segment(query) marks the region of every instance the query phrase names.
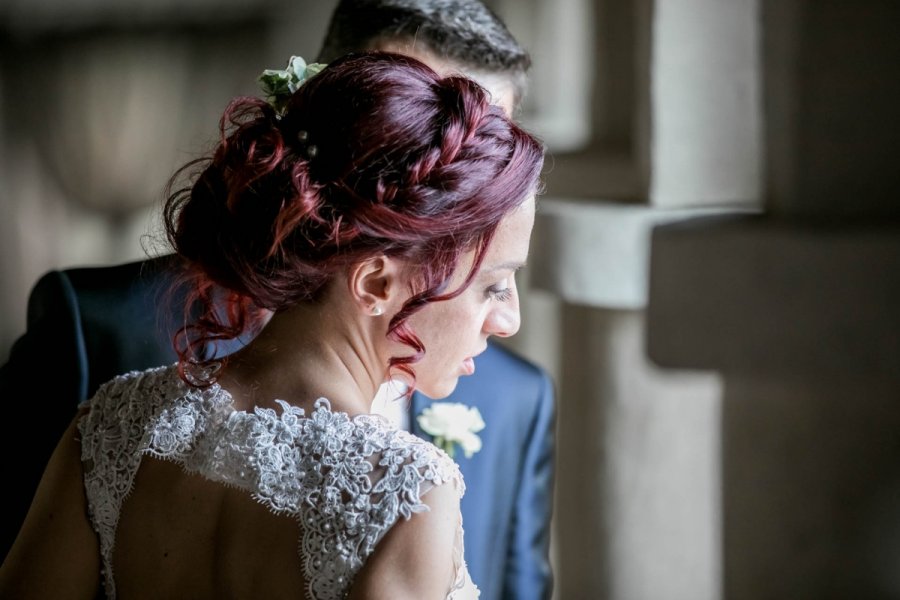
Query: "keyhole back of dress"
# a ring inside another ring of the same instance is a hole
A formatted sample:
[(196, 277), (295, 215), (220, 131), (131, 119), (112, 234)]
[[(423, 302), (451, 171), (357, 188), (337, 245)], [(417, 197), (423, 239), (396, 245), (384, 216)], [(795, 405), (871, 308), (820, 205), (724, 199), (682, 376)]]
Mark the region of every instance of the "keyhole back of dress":
[(114, 575), (119, 598), (266, 598), (303, 598), (306, 587), (298, 554), (299, 525), (294, 518), (275, 514), (252, 498), (246, 491), (226, 486), (186, 472), (174, 463), (145, 456), (137, 473), (132, 493), (125, 498), (117, 530), (113, 562)]

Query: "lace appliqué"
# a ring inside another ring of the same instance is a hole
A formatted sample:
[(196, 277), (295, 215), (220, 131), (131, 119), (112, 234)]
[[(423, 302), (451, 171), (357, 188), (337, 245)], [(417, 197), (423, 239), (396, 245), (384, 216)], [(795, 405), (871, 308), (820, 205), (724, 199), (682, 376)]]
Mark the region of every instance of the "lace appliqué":
[[(354, 577), (380, 540), (396, 521), (427, 509), (420, 497), (432, 487), (452, 481), (461, 496), (465, 489), (457, 465), (434, 446), (406, 432), (395, 430), (382, 417), (332, 412), (328, 400), (319, 398), (308, 418), (303, 410), (276, 400), (282, 411), (258, 408), (252, 413), (235, 411), (229, 395), (216, 385), (198, 391), (183, 384), (171, 366), (122, 376), (105, 385), (90, 402), (91, 410), (79, 423), (89, 510), (100, 540), (107, 597), (115, 599), (112, 559), (115, 532), (123, 501), (131, 489), (142, 455), (147, 454), (181, 464), (187, 471), (246, 490), (273, 511), (294, 516), (301, 522), (300, 555), (310, 598), (336, 599), (345, 597)], [(460, 546), (457, 586), (466, 574)]]

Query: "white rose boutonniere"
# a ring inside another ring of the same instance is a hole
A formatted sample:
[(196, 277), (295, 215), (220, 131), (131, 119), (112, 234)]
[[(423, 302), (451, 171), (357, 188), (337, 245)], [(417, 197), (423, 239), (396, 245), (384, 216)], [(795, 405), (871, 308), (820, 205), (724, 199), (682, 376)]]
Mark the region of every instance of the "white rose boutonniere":
[(484, 429), (485, 425), (479, 410), (460, 403), (442, 402), (435, 402), (430, 406), (425, 408), (417, 420), (422, 429), (434, 438), (434, 444), (443, 449), (450, 457), (454, 457), (457, 443), (461, 448), (468, 459), (482, 448), (482, 442), (477, 433)]

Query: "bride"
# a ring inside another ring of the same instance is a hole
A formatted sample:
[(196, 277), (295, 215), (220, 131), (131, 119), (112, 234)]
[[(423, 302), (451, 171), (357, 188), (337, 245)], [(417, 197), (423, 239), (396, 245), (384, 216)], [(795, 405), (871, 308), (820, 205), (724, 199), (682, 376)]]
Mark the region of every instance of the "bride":
[[(371, 402), (384, 381), (401, 380), (406, 398), (415, 388), (435, 399), (451, 394), (460, 376), (471, 375), (490, 335), (512, 336), (520, 325), (515, 275), (527, 257), (543, 153), (541, 145), (490, 104), (483, 89), (467, 78), (441, 76), (413, 58), (375, 52), (345, 56), (323, 68), (293, 58), (287, 70), (264, 72), (269, 99), (237, 98), (226, 109), (217, 146), (208, 158), (188, 164), (173, 178), (164, 212), (167, 237), (184, 264), (185, 321), (174, 340), (179, 362), (116, 377), (84, 404), (52, 456), (21, 532), (0, 570), (0, 598), (30, 598), (146, 598), (474, 598), (478, 594), (465, 565), (459, 501), (465, 487), (456, 465), (443, 451), (371, 414)], [(239, 350), (227, 355), (228, 343), (253, 338)]]

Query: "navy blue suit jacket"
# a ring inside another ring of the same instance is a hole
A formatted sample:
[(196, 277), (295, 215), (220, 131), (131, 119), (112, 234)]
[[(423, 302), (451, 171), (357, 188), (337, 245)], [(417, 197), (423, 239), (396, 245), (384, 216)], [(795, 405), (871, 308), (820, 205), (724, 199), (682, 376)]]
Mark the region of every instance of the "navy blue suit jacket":
[[(482, 599), (543, 599), (551, 596), (552, 580), (548, 559), (550, 515), (552, 507), (555, 414), (554, 391), (550, 378), (539, 368), (495, 344), (491, 344), (476, 360), (475, 375), (460, 378), (457, 388), (451, 396), (440, 401), (459, 402), (479, 408), (486, 426), (479, 434), (482, 440), (482, 449), (468, 459), (459, 451), (454, 458), (460, 466), (467, 487), (461, 503), (465, 533), (465, 556), (472, 579), (480, 587)], [(422, 438), (431, 439), (419, 428), (416, 418), (431, 400), (416, 392), (411, 403), (411, 431)]]
[[(14, 540), (49, 456), (73, 416), (78, 403), (92, 396), (100, 385), (120, 373), (171, 363), (176, 360), (160, 309), (176, 258), (170, 256), (109, 267), (73, 269), (49, 272), (38, 281), (29, 298), (27, 332), (14, 343), (8, 362), (0, 368), (0, 393), (7, 415), (0, 440), (8, 489), (9, 519), (0, 530), (3, 556)], [(476, 374), (462, 379), (452, 397), (445, 399), (478, 407), (485, 421), (482, 450), (469, 458), (457, 455), (467, 488), (462, 504), (467, 562), (473, 579), (482, 591), (482, 600), (549, 598), (553, 582), (548, 559), (554, 468), (555, 399), (552, 381), (541, 369), (493, 343), (477, 360)], [(416, 393), (411, 404), (410, 422), (413, 433), (429, 439), (419, 428), (415, 418), (430, 401)], [(15, 428), (27, 426), (26, 446), (17, 446)]]

